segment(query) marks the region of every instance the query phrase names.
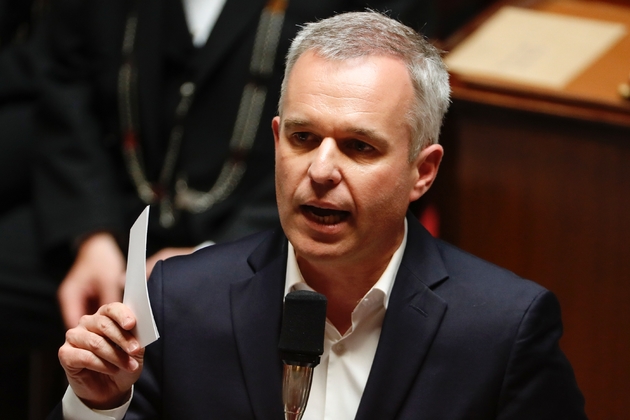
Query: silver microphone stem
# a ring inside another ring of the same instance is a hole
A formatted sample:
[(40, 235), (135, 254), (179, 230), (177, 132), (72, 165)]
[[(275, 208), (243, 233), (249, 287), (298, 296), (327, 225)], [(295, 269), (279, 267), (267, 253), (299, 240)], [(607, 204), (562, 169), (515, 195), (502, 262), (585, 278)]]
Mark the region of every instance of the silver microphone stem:
[(308, 366), (294, 365), (285, 363), (283, 371), (283, 400), (284, 404), (285, 420), (300, 420), (304, 414), (310, 391), (312, 380), (313, 367)]

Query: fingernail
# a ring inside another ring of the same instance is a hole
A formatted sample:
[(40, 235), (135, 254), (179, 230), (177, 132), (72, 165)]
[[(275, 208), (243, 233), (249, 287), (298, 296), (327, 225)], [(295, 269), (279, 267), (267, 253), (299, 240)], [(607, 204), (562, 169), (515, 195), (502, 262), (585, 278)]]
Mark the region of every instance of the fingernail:
[(122, 328), (126, 328), (131, 324), (132, 320), (130, 317), (126, 317), (123, 322)]
[(130, 366), (131, 370), (135, 371), (139, 366), (139, 365), (138, 361), (132, 358), (131, 358), (130, 362)]
[(139, 348), (139, 344), (137, 342), (133, 342), (129, 344), (128, 353), (134, 352), (135, 351)]

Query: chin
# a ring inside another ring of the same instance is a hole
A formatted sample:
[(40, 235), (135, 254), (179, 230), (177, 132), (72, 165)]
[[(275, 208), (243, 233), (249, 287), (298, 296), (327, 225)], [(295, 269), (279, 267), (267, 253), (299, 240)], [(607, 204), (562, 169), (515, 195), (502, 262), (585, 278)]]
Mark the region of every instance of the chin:
[(332, 243), (318, 240), (300, 233), (292, 242), (292, 243), (297, 255), (311, 261), (328, 261), (336, 259), (344, 255), (345, 253), (345, 247), (337, 241)]

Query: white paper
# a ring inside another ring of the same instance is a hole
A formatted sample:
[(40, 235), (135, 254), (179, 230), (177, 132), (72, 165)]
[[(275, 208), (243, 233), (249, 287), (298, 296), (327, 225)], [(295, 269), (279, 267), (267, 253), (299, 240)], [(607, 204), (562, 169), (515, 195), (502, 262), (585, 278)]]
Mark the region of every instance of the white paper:
[(563, 15), (507, 6), (501, 9), (446, 57), (445, 61), (450, 70), (463, 75), (492, 77), (550, 88), (561, 89), (594, 62), (625, 35), (626, 29), (623, 24)]
[(159, 334), (153, 316), (147, 288), (146, 269), (146, 252), (147, 234), (149, 215), (149, 207), (148, 205), (135, 222), (130, 231), (129, 248), (127, 261), (126, 278), (123, 303), (131, 309), (136, 317), (136, 325), (132, 331), (132, 333), (138, 341), (141, 347), (145, 347), (159, 338)]

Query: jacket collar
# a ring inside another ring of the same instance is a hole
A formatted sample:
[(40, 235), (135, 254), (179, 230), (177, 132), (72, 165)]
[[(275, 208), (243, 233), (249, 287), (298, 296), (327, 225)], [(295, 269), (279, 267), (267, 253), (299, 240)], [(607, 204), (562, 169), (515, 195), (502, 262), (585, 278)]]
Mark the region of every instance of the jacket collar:
[(234, 44), (243, 38), (243, 34), (256, 31), (259, 19), (266, 2), (265, 0), (240, 0), (238, 1), (227, 1), (205, 45), (199, 53), (198, 70), (196, 80), (197, 85), (202, 85), (207, 78), (210, 77), (218, 65), (222, 62), (225, 55), (233, 48)]
[[(242, 37), (244, 33), (255, 32), (261, 12), (266, 2), (265, 0), (241, 0), (226, 2), (210, 34), (206, 43), (200, 50), (200, 70), (196, 81), (198, 84), (221, 63), (223, 58)], [(165, 2), (174, 0), (138, 0), (138, 23), (136, 47), (139, 62), (140, 72), (145, 82), (141, 85), (153, 89), (162, 78), (157, 78), (156, 70), (160, 68), (161, 53), (163, 42), (163, 20), (165, 16)]]

